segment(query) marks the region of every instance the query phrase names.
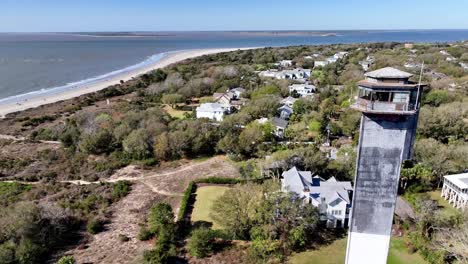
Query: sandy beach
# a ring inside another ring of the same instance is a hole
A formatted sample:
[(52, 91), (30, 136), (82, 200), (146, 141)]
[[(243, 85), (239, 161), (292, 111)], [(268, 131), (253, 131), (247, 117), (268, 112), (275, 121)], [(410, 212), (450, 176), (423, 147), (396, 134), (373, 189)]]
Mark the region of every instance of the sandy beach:
[(119, 84), (121, 80), (126, 81), (143, 74), (156, 69), (165, 67), (172, 64), (188, 59), (204, 55), (233, 51), (237, 50), (254, 49), (253, 48), (228, 48), (206, 49), (202, 49), (179, 51), (169, 53), (161, 59), (155, 62), (140, 68), (122, 73), (105, 79), (79, 85), (70, 90), (56, 93), (52, 95), (39, 93), (26, 99), (28, 100), (18, 98), (18, 101), (11, 100), (7, 102), (0, 102), (0, 118), (4, 118), (7, 114), (37, 107), (43, 105), (73, 98), (81, 95), (95, 92), (106, 88), (112, 85)]

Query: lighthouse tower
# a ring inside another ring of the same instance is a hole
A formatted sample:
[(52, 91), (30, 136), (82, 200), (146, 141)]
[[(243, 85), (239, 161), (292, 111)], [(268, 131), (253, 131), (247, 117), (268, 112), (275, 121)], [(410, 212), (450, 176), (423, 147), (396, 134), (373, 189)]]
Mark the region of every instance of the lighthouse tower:
[(346, 257), (346, 264), (385, 264), (387, 260), (393, 217), (396, 201), (401, 165), (404, 160), (410, 159), (415, 135), (419, 111), (419, 104), (422, 89), (420, 84), (408, 81), (412, 74), (388, 67), (364, 74), (366, 78), (358, 83), (359, 92), (357, 102), (352, 107), (362, 112), (359, 143), (357, 157), (355, 183)]

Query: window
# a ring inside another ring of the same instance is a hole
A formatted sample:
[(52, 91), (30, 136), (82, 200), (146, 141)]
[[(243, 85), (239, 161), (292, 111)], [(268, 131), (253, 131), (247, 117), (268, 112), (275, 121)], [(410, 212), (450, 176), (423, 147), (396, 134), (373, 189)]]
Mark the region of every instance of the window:
[(408, 101), (409, 95), (408, 93), (394, 93), (393, 96), (393, 102), (398, 103), (406, 103)]

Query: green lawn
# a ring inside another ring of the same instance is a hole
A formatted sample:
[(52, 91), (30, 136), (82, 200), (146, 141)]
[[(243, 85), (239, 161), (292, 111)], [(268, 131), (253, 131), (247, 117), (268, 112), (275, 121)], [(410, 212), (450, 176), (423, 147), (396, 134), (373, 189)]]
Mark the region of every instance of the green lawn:
[(220, 225), (213, 221), (210, 217), (210, 212), (212, 205), (217, 198), (222, 195), (225, 191), (229, 189), (229, 187), (219, 186), (206, 186), (197, 188), (196, 195), (196, 199), (193, 210), (191, 218), (192, 222), (199, 221), (205, 221), (213, 223), (213, 229), (221, 229)]
[[(318, 250), (312, 250), (293, 255), (290, 259), (289, 264), (304, 264), (308, 263), (319, 264), (344, 264), (346, 249), (347, 238), (344, 238), (336, 241), (331, 244), (323, 247)], [(405, 244), (402, 238), (392, 238), (388, 259), (388, 264), (427, 264), (419, 254), (410, 254), (406, 249)]]
[(456, 215), (460, 212), (451, 205), (445, 199), (441, 197), (441, 191), (437, 190), (435, 191), (428, 192), (430, 198), (437, 201), (439, 206), (443, 207), (441, 208), (440, 208), (445, 214), (450, 215)]
[(163, 108), (171, 117), (176, 118), (183, 119), (185, 118), (184, 114), (187, 113), (192, 113), (188, 111), (183, 111), (175, 109), (174, 109), (170, 106), (169, 105), (165, 105)]

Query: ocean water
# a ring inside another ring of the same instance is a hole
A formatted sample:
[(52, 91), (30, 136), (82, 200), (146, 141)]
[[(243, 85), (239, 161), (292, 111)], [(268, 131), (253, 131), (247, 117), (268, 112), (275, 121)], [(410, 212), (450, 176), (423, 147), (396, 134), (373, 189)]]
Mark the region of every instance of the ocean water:
[[(201, 48), (219, 48), (268, 46), (273, 47), (295, 45), (313, 45), (343, 43), (362, 43), (392, 41), (405, 42), (442, 42), (468, 40), (468, 30), (413, 30), (411, 31), (345, 31), (321, 32), (314, 34), (307, 32), (286, 32), (282, 31), (278, 33), (268, 32), (167, 32), (153, 33), (148, 36), (94, 36), (79, 34), (47, 33), (0, 33), (0, 101), (25, 93), (40, 93), (58, 87), (66, 87), (70, 89), (76, 84), (91, 82), (106, 75), (113, 74), (143, 65), (148, 62), (160, 59), (165, 52)], [(336, 33), (331, 36), (327, 33)]]

